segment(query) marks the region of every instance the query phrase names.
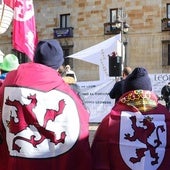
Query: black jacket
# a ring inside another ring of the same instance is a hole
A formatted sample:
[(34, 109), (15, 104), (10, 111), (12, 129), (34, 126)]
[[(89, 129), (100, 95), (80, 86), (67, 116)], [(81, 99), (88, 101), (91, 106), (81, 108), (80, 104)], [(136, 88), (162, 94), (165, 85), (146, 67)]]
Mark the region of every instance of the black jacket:
[(110, 98), (115, 99), (115, 104), (117, 102), (123, 93), (124, 79), (121, 80), (115, 83), (109, 94)]

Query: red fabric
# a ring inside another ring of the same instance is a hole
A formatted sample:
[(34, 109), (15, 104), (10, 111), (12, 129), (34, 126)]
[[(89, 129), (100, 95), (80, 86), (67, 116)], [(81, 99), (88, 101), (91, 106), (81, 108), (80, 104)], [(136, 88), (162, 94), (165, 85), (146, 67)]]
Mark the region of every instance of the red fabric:
[(34, 12), (33, 0), (28, 1), (22, 0), (24, 1), (13, 1), (10, 3), (14, 2), (14, 11), (13, 30), (12, 40), (13, 44), (13, 48), (27, 55), (30, 59), (32, 61), (33, 59), (35, 48), (37, 44), (38, 40), (38, 36), (36, 30), (36, 26)]
[[(153, 169), (162, 170), (169, 169), (170, 165), (170, 114), (165, 107), (160, 104), (154, 109), (150, 111), (143, 113), (138, 112), (140, 115), (145, 117), (149, 116), (154, 117), (157, 119), (154, 123), (158, 126), (164, 123), (163, 127), (165, 131), (158, 131), (158, 135), (163, 134), (165, 138), (159, 139), (161, 142), (164, 141), (156, 150), (147, 150), (142, 154), (144, 152), (139, 153), (137, 150), (136, 153), (134, 148), (142, 149), (142, 147), (146, 148), (147, 145), (151, 144), (148, 148), (156, 145), (157, 139), (153, 144), (151, 139), (156, 139), (156, 137), (150, 136), (153, 134), (148, 135), (145, 142), (140, 146), (141, 140), (145, 141), (144, 140), (146, 136), (143, 132), (145, 128), (149, 131), (149, 128), (146, 126), (142, 126), (141, 122), (139, 122), (139, 125), (133, 126), (128, 125), (128, 118), (120, 116), (124, 110), (127, 114), (137, 112), (137, 108), (118, 103), (113, 108), (109, 114), (105, 117), (99, 126), (92, 144), (93, 170), (120, 170), (141, 169), (139, 170)], [(125, 140), (125, 142), (121, 141), (121, 137), (122, 133), (123, 133), (125, 139), (125, 135), (122, 131), (123, 130), (127, 131), (126, 136), (129, 132), (129, 136), (137, 135), (137, 129), (140, 129), (140, 133), (138, 133), (138, 137), (132, 140), (134, 141)], [(143, 158), (137, 162), (132, 163), (134, 160), (127, 156), (130, 154), (137, 158), (137, 153)], [(158, 162), (151, 164), (155, 157), (158, 156)], [(127, 123), (121, 124), (121, 119), (125, 118)], [(159, 120), (159, 117), (163, 117), (161, 116), (166, 116), (164, 121)], [(151, 151), (153, 151), (154, 158), (150, 158)], [(161, 154), (157, 155), (158, 151), (163, 151)], [(136, 164), (139, 164), (139, 168), (135, 168)], [(138, 145), (136, 147), (136, 141), (138, 141)], [(127, 158), (126, 162), (123, 157)], [(134, 134), (132, 132), (134, 128)], [(167, 144), (164, 146), (164, 142)], [(140, 162), (144, 161), (143, 164)], [(126, 151), (124, 153), (125, 147)], [(161, 150), (157, 150), (158, 148)]]
[(15, 0), (4, 0), (4, 2), (5, 4), (13, 9), (14, 8), (14, 4)]
[[(57, 91), (62, 92), (67, 95), (71, 97), (70, 100), (73, 99), (76, 104), (76, 107), (78, 111), (78, 118), (80, 125), (79, 133), (78, 138), (73, 147), (66, 152), (57, 156), (46, 158), (28, 158), (12, 156), (9, 156), (9, 150), (7, 146), (6, 147), (6, 142), (5, 138), (6, 132), (1, 121), (0, 127), (0, 131), (3, 137), (3, 142), (0, 146), (0, 170), (48, 170), (46, 169), (53, 170), (92, 170), (91, 159), (91, 155), (89, 143), (88, 139), (89, 135), (88, 127), (89, 115), (78, 96), (74, 93), (71, 89), (62, 79), (56, 70), (50, 68), (40, 64), (30, 63), (20, 65), (17, 71), (9, 72), (3, 84), (0, 89), (0, 99), (1, 107), (3, 104), (4, 87), (9, 87), (10, 86), (18, 88), (22, 87), (28, 90), (37, 90), (42, 93), (48, 93), (56, 89)], [(72, 110), (69, 110), (69, 114), (73, 115)], [(65, 98), (64, 101), (68, 101), (68, 98)], [(66, 138), (69, 137), (66, 132)], [(24, 118), (28, 118), (26, 114)], [(67, 105), (70, 103), (66, 103)], [(72, 122), (73, 124), (76, 122)], [(62, 146), (64, 146), (64, 142)], [(10, 99), (11, 97), (7, 98)]]

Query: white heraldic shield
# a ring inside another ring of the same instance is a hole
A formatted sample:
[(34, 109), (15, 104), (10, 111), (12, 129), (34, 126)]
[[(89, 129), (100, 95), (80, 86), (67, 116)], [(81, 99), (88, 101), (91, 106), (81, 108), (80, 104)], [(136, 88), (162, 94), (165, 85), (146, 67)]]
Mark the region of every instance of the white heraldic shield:
[(120, 128), (120, 149), (121, 155), (125, 163), (133, 170), (133, 169), (144, 170), (157, 170), (160, 165), (164, 157), (165, 153), (166, 142), (167, 132), (165, 120), (165, 116), (162, 114), (157, 114), (143, 115), (139, 112), (129, 112), (125, 111), (121, 113)]

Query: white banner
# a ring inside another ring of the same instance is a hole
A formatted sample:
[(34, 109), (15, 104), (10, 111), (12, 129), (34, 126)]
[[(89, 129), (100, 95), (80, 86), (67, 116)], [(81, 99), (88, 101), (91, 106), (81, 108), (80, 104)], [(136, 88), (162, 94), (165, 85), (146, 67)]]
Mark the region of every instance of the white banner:
[(170, 82), (170, 75), (169, 73), (165, 74), (167, 73), (164, 73), (160, 74), (150, 74), (151, 81), (153, 89), (152, 89), (160, 98), (161, 94), (161, 91), (162, 87)]
[[(109, 95), (108, 95), (112, 87), (114, 86), (115, 82), (114, 78), (111, 78), (106, 81), (100, 81), (82, 82), (78, 82), (78, 84), (80, 87), (82, 95), (84, 99), (84, 103), (88, 110), (90, 114), (90, 122), (101, 122), (101, 121), (110, 111), (114, 105), (115, 101), (115, 100), (110, 98)], [(161, 94), (161, 90), (163, 86), (169, 82), (170, 82), (170, 74), (150, 74), (151, 81), (153, 89), (152, 89), (160, 98)]]
[(101, 122), (102, 118), (108, 113), (109, 113), (114, 104), (114, 100), (110, 98), (108, 94), (113, 86), (114, 84), (114, 80), (110, 80), (103, 82), (82, 82), (77, 84), (80, 86), (81, 92), (82, 97), (83, 95), (84, 103), (90, 114), (90, 122)]
[(109, 66), (109, 61), (108, 59), (110, 54), (111, 56), (114, 51), (116, 54), (120, 54), (121, 46), (121, 42), (120, 44), (121, 39), (121, 35), (119, 34), (102, 42), (88, 48), (76, 53), (69, 56), (67, 57), (72, 58), (73, 58), (81, 60), (98, 65), (99, 65), (99, 69), (100, 81), (103, 81), (109, 78), (109, 69), (108, 64)]

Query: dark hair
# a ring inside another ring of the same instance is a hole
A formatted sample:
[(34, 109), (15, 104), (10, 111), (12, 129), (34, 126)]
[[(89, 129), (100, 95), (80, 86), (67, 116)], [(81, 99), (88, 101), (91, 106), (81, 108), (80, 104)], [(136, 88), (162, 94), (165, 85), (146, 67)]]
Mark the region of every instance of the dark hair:
[(170, 87), (168, 82), (168, 85), (163, 86), (163, 88), (161, 90), (162, 99), (164, 100), (166, 104), (166, 108), (170, 111)]

